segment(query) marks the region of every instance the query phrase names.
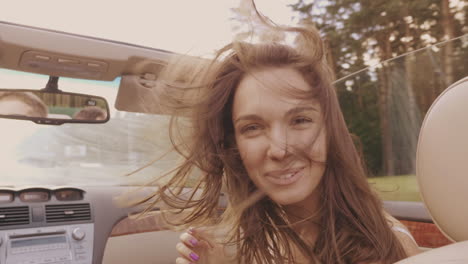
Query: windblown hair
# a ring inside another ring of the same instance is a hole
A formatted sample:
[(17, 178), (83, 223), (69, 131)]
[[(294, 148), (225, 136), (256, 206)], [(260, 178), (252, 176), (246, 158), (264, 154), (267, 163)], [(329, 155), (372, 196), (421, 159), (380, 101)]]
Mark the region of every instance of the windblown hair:
[[(237, 243), (239, 260), (243, 263), (295, 263), (293, 248), (297, 249), (313, 263), (393, 263), (407, 256), (404, 249), (390, 228), (380, 201), (368, 185), (364, 165), (345, 123), (333, 85), (333, 78), (325, 58), (326, 52), (319, 34), (315, 29), (291, 28), (287, 30), (298, 33), (297, 48), (277, 43), (251, 44), (240, 42), (234, 42), (221, 49), (210, 63), (189, 72), (193, 75), (180, 78), (181, 71), (187, 74), (188, 70), (175, 71), (169, 67), (161, 76), (166, 79), (167, 102), (173, 103), (174, 115), (170, 133), (175, 149), (185, 158), (179, 167), (174, 169), (169, 181), (160, 184), (158, 191), (142, 202), (153, 201), (153, 205), (162, 202), (185, 213), (177, 224), (182, 226), (216, 224), (215, 219), (219, 219), (218, 200), (223, 190), (228, 196), (229, 202), (225, 215), (226, 219), (230, 217), (232, 230), (230, 241)], [(262, 197), (243, 207), (237, 206), (255, 195), (257, 189), (244, 168), (236, 145), (232, 120), (233, 97), (240, 82), (246, 75), (255, 71), (270, 68), (290, 68), (298, 70), (312, 89), (302, 96), (315, 99), (320, 103), (327, 137), (327, 155), (325, 172), (318, 187), (320, 192), (320, 209), (316, 218), (320, 231), (314, 245), (309, 244), (293, 230), (282, 207), (267, 197)], [(198, 181), (192, 193), (181, 195), (182, 189), (173, 188), (184, 185), (195, 170), (199, 171)], [(182, 130), (177, 124), (177, 113), (183, 113), (184, 125), (191, 124), (190, 129)], [(171, 80), (170, 74), (180, 77)]]

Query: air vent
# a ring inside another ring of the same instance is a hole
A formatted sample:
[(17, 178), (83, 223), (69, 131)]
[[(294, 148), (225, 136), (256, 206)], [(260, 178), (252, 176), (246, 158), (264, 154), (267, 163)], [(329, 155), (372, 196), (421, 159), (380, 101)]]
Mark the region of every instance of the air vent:
[(62, 205), (46, 205), (46, 222), (49, 223), (63, 222), (78, 221), (85, 221), (91, 219), (90, 204), (64, 204)]
[(29, 224), (29, 207), (27, 206), (22, 206), (20, 207), (0, 207), (0, 227), (4, 226), (17, 225), (22, 225)]

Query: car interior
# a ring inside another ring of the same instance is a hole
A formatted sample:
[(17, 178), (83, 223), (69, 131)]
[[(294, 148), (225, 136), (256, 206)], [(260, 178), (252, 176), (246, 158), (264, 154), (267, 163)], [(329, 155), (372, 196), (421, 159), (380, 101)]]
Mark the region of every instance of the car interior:
[[(153, 219), (131, 220), (126, 217), (136, 210), (117, 205), (115, 199), (133, 187), (125, 186), (72, 186), (65, 184), (60, 186), (34, 185), (5, 186), (0, 179), (0, 217), (0, 263), (174, 263), (177, 254), (174, 246), (178, 240), (179, 233), (167, 231)], [(0, 68), (45, 75), (104, 81), (112, 81), (118, 77), (122, 77), (121, 84), (128, 86), (122, 88), (124, 94), (117, 96), (118, 106), (132, 113), (140, 102), (136, 101), (155, 85), (155, 79), (161, 67), (171, 56), (170, 52), (70, 34), (1, 22), (0, 27)], [(151, 111), (151, 107), (143, 108), (137, 111)], [(64, 122), (54, 122), (49, 124), (60, 125)], [(127, 89), (134, 93), (126, 94)], [(56, 119), (67, 122), (71, 120)]]
[[(157, 205), (148, 217), (135, 219), (128, 216), (142, 211), (144, 207), (127, 207), (118, 202), (120, 198), (138, 199), (150, 193), (156, 187), (146, 184), (150, 178), (145, 178), (137, 184), (120, 183), (109, 175), (104, 183), (95, 184), (84, 176), (91, 170), (101, 170), (101, 165), (87, 162), (82, 170), (63, 170), (64, 174), (78, 178), (83, 176), (83, 181), (65, 180), (57, 184), (37, 183), (11, 184), (14, 180), (6, 181), (7, 175), (0, 175), (0, 264), (33, 263), (104, 264), (137, 263), (174, 263), (178, 255), (175, 248), (180, 233), (167, 229), (157, 211), (165, 205)], [(74, 119), (58, 112), (49, 119), (26, 118), (17, 115), (12, 117), (37, 126), (49, 126), (78, 131), (80, 125), (96, 132), (116, 116), (130, 113), (136, 117), (159, 115), (164, 112), (157, 98), (158, 74), (174, 54), (167, 51), (108, 40), (4, 22), (0, 22), (0, 69), (49, 77), (49, 84), (43, 83), (43, 87), (20, 87), (32, 92), (51, 85), (55, 87), (53, 92), (57, 94), (82, 97), (87, 106), (97, 104), (98, 100), (88, 98), (102, 98), (99, 88), (78, 92), (72, 91), (59, 81), (69, 79), (75, 79), (85, 84), (89, 81), (96, 81), (102, 84), (112, 83), (118, 87), (115, 97), (99, 104), (107, 113), (106, 118), (99, 121)], [(468, 179), (466, 175), (468, 150), (468, 123), (466, 119), (468, 92), (468, 78), (464, 78), (451, 86), (435, 101), (425, 118), (420, 134), (417, 153), (417, 180), (424, 203), (409, 201), (384, 201), (384, 208), (397, 219), (426, 223), (434, 223), (449, 240), (455, 243), (435, 249), (421, 247), (425, 252), (398, 263), (468, 263), (468, 235), (468, 212), (466, 207)], [(72, 156), (87, 151), (80, 147), (67, 146), (64, 151)], [(130, 124), (121, 123), (122, 127), (139, 131)], [(14, 87), (5, 87), (0, 79), (0, 88), (19, 90)], [(138, 167), (129, 167), (125, 172), (136, 171)], [(225, 204), (225, 200), (220, 198), (220, 208)], [(118, 128), (107, 133), (120, 133)], [(161, 129), (153, 133), (168, 133)], [(12, 169), (10, 178), (16, 174)], [(140, 138), (146, 140), (146, 134)], [(51, 92), (47, 89), (40, 92)]]

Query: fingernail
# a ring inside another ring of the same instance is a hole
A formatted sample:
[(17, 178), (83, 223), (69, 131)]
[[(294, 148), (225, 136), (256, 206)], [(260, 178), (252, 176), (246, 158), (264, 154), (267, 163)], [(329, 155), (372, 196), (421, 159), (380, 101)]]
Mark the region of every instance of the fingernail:
[(191, 239), (189, 240), (192, 245), (195, 246), (199, 243), (198, 242), (196, 239)]
[(190, 227), (187, 232), (190, 234), (193, 234), (195, 230), (195, 228), (194, 227)]
[(191, 252), (189, 256), (191, 257), (189, 258), (191, 258), (195, 261), (199, 260), (199, 256), (196, 254), (192, 252)]

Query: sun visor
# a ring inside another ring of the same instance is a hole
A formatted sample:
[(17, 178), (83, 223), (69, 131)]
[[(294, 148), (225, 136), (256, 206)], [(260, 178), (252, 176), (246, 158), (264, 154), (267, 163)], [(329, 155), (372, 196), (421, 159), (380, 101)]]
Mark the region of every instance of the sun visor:
[(189, 106), (203, 96), (204, 89), (198, 89), (199, 78), (204, 75), (207, 68), (207, 61), (196, 57), (183, 56), (168, 65), (157, 64), (146, 61), (141, 63), (142, 67), (136, 69), (131, 73), (121, 76), (121, 80), (115, 104), (115, 108), (122, 111), (153, 114), (166, 114), (186, 116), (189, 115)]
[(146, 60), (142, 58), (130, 58), (128, 65), (132, 65), (127, 70), (127, 74), (122, 75), (115, 104), (115, 108), (121, 111), (156, 114), (165, 114), (161, 106), (161, 96), (158, 95), (158, 88), (160, 85), (157, 79), (160, 72), (164, 67), (165, 63), (161, 61)]
[(115, 104), (115, 108), (121, 111), (133, 112), (140, 113), (161, 114), (165, 113), (162, 108), (160, 98), (157, 91), (157, 86), (156, 75), (149, 73), (141, 75), (126, 75), (122, 76)]
[(184, 88), (183, 84), (180, 86), (171, 86), (162, 81), (157, 79), (153, 74), (144, 74), (142, 75), (126, 75), (122, 76), (115, 104), (115, 108), (120, 111), (134, 112), (139, 113), (154, 114), (171, 115), (186, 116), (190, 115), (190, 108), (185, 104), (189, 105), (197, 101), (202, 94), (199, 89)]

